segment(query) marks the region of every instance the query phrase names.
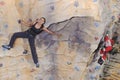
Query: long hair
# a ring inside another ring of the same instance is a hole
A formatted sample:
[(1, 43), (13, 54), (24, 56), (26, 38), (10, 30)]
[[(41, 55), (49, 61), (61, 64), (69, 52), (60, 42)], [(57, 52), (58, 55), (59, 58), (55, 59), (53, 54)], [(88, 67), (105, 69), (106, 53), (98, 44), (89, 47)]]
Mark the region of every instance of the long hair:
[(46, 22), (46, 18), (44, 17), (40, 17), (44, 19), (44, 21), (43, 26)]
[[(46, 21), (45, 17), (41, 17), (40, 20), (41, 18), (44, 19), (44, 23), (41, 25), (44, 26), (44, 25), (46, 22)], [(40, 18), (37, 18), (36, 21), (35, 25), (37, 22), (37, 20)]]
[(43, 20), (44, 18), (44, 23), (43, 23), (41, 28), (43, 28), (45, 23), (46, 23), (46, 21), (45, 17), (41, 17)]

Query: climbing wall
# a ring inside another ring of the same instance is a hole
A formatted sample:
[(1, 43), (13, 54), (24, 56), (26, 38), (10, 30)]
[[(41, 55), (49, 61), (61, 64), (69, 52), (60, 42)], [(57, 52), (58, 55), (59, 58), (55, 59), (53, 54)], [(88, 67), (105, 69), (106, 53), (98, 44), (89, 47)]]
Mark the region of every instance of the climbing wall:
[[(119, 29), (120, 24), (119, 26), (119, 19), (118, 21), (119, 15), (119, 0), (107, 0), (100, 3), (100, 4), (105, 7), (101, 9), (104, 9), (102, 13), (103, 14), (102, 17), (103, 21), (102, 24), (106, 24), (106, 29), (104, 29), (103, 36), (104, 37), (106, 33), (106, 31), (109, 31), (108, 35), (111, 40), (114, 34), (114, 32), (117, 32), (117, 44), (115, 41), (115, 44), (111, 47), (113, 47), (112, 52), (111, 50), (108, 54), (107, 52), (107, 59), (105, 60), (103, 65), (98, 64), (98, 62), (100, 55), (100, 50), (96, 53), (94, 53), (94, 56), (92, 61), (93, 61), (86, 69), (84, 73), (87, 73), (86, 77), (85, 75), (86, 79), (87, 80), (119, 80), (119, 70), (118, 68), (120, 64), (119, 61), (118, 56), (119, 58), (119, 52), (120, 48), (119, 50), (120, 46), (119, 48), (120, 43), (119, 43), (120, 41), (119, 36), (120, 32), (119, 34), (120, 30)], [(108, 11), (110, 12), (107, 12)], [(107, 15), (109, 16), (106, 16)]]
[(39, 59), (40, 67), (36, 68), (32, 60), (31, 54), (30, 49), (27, 55), (23, 54), (23, 50), (27, 44), (28, 50), (29, 48), (27, 42), (22, 39), (17, 39), (14, 45), (14, 46), (15, 47), (8, 51), (3, 49), (4, 48), (0, 48), (0, 80), (54, 80), (85, 80), (84, 76), (85, 76), (84, 72), (86, 68), (87, 62), (89, 61), (89, 57), (91, 54), (96, 48), (99, 42), (106, 27), (111, 21), (112, 20), (111, 15), (111, 10), (109, 4), (109, 0), (0, 0), (0, 46), (4, 44), (8, 44), (11, 37), (14, 32), (25, 31), (28, 27), (18, 24), (18, 19), (23, 19), (27, 21), (30, 19), (34, 20), (33, 21), (37, 18), (41, 17), (45, 17), (47, 21), (45, 25), (49, 29), (61, 35), (60, 37), (53, 36), (45, 32), (43, 32), (36, 37), (36, 46), (37, 52)]
[(113, 16), (113, 19), (114, 17), (117, 21), (118, 19), (119, 14), (120, 16), (120, 10), (119, 12), (120, 7), (120, 5), (119, 7), (120, 1), (118, 0), (111, 0), (110, 4), (111, 2), (111, 8)]

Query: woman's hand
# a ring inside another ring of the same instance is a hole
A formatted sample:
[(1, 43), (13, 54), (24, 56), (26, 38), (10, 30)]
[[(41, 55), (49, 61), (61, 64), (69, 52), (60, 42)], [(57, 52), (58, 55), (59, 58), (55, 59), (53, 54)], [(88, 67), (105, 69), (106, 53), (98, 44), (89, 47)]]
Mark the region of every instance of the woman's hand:
[(59, 38), (63, 37), (62, 36), (62, 34), (55, 33), (55, 35)]
[(32, 25), (32, 20), (29, 19), (29, 21), (25, 21), (25, 20), (20, 19), (19, 18), (18, 23), (26, 26), (29, 27)]

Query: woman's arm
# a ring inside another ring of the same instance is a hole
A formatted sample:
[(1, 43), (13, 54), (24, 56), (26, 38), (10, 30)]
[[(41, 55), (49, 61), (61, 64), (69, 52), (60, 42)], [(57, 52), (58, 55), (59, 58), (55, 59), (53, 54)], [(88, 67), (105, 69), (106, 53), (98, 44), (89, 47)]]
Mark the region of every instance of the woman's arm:
[(59, 39), (62, 35), (63, 34), (58, 34), (54, 32), (49, 30), (45, 27), (44, 26), (43, 30), (49, 33), (58, 37)]
[(55, 33), (49, 30), (45, 27), (44, 26), (43, 30), (53, 35), (57, 35)]
[(32, 21), (28, 21), (20, 20), (17, 22), (19, 23), (26, 26), (31, 27), (32, 23), (33, 25)]

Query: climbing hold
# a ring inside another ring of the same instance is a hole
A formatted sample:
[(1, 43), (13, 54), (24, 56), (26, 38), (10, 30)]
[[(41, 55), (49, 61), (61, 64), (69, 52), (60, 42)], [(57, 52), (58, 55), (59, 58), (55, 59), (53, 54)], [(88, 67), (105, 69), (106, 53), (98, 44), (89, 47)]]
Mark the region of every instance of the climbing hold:
[(20, 75), (21, 74), (17, 74), (16, 77), (19, 77)]
[(91, 75), (90, 78), (90, 80), (95, 80), (95, 76)]
[(95, 69), (95, 70), (99, 70), (100, 68), (100, 66), (96, 66)]
[(93, 24), (97, 27), (99, 27), (99, 23), (97, 22), (96, 22)]
[(67, 62), (68, 66), (69, 65), (73, 64), (71, 62)]
[(3, 67), (3, 65), (4, 64), (0, 63), (0, 67)]
[(98, 37), (95, 37), (95, 40), (98, 40)]
[(50, 77), (49, 80), (54, 80), (54, 78), (52, 77)]
[(23, 2), (20, 2), (19, 5), (21, 7), (23, 7)]
[(50, 6), (50, 9), (53, 10), (56, 8), (54, 6)]
[(24, 50), (23, 53), (23, 54), (27, 54), (28, 52), (28, 50)]
[(21, 22), (20, 18), (18, 21), (19, 25)]
[(115, 20), (115, 16), (112, 16), (111, 19), (114, 20)]
[(90, 70), (89, 68), (89, 72), (92, 72), (91, 68)]
[(79, 6), (79, 2), (77, 1), (75, 1), (74, 4), (75, 7), (78, 7)]
[(79, 67), (76, 66), (74, 69), (77, 71), (80, 71)]
[(97, 2), (97, 0), (93, 0), (93, 2)]
[(7, 28), (8, 28), (8, 24), (4, 24), (4, 27)]
[(6, 51), (6, 49), (4, 48), (1, 49), (4, 51)]

